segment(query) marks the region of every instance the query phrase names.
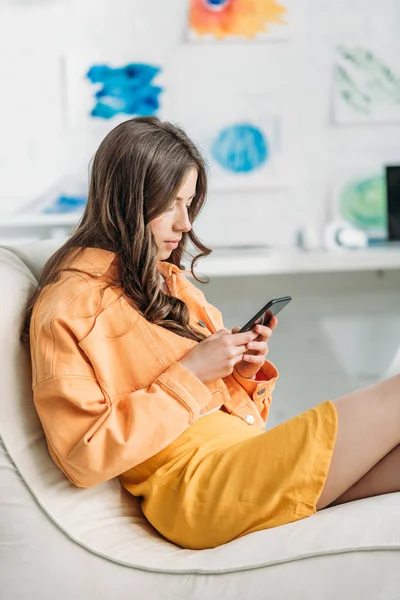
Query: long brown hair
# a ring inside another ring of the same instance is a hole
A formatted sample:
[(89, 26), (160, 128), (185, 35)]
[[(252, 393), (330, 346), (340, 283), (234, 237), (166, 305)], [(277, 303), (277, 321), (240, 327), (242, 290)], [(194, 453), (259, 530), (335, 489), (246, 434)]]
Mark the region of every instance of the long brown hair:
[[(192, 223), (204, 205), (207, 188), (206, 170), (204, 160), (193, 143), (179, 127), (152, 117), (139, 117), (121, 123), (110, 132), (101, 143), (94, 157), (90, 179), (88, 198), (84, 213), (79, 223), (68, 239), (49, 259), (44, 268), (36, 291), (26, 307), (21, 334), (21, 341), (28, 340), (32, 312), (39, 295), (44, 287), (57, 281), (62, 270), (68, 267), (72, 254), (74, 259), (88, 247), (101, 248), (115, 253), (118, 258), (118, 277), (108, 284), (117, 287), (130, 303), (148, 320), (185, 337), (199, 341), (205, 337), (189, 325), (189, 312), (184, 302), (163, 292), (157, 264), (157, 248), (149, 223), (168, 209), (174, 200), (190, 169), (196, 168), (198, 175), (195, 195), (189, 209), (189, 218)], [(193, 272), (195, 263), (200, 257), (210, 254), (211, 250), (204, 246), (192, 230), (184, 234), (178, 246), (167, 260), (182, 269), (181, 261), (189, 237), (197, 254), (193, 257), (190, 268), (195, 280), (200, 281)]]

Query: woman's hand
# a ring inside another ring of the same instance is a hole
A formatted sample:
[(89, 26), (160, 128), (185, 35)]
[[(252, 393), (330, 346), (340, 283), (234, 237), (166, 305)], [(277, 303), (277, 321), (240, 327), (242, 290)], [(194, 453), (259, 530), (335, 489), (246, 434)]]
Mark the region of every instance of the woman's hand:
[[(254, 326), (252, 331), (258, 336), (246, 345), (247, 350), (244, 354), (242, 359), (235, 364), (235, 369), (240, 376), (250, 379), (255, 378), (255, 376), (263, 364), (268, 353), (268, 340), (272, 334), (278, 323), (277, 317), (273, 316), (270, 320), (268, 326), (258, 324)], [(236, 327), (231, 330), (234, 335), (241, 335), (236, 332), (240, 329)]]
[(204, 339), (181, 359), (180, 363), (204, 383), (225, 377), (231, 374), (235, 365), (242, 360), (243, 356), (247, 351), (248, 345), (257, 338), (257, 333), (253, 331), (242, 333), (232, 333), (225, 329), (223, 329)]

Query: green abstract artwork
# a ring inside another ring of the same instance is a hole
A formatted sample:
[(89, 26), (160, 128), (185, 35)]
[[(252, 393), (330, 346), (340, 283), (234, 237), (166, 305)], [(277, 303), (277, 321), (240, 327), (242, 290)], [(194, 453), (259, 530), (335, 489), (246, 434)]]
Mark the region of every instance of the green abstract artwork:
[(400, 120), (400, 75), (391, 67), (391, 63), (398, 64), (398, 59), (396, 55), (393, 56), (393, 61), (389, 58), (383, 58), (369, 49), (362, 47), (355, 47), (337, 46), (334, 68), (334, 115), (337, 122), (378, 121), (384, 122)]
[(379, 174), (368, 177), (349, 180), (341, 189), (338, 200), (339, 204), (338, 208), (341, 217), (355, 226), (367, 230), (373, 230), (385, 232), (387, 225), (387, 212), (386, 187), (385, 178), (383, 174)]

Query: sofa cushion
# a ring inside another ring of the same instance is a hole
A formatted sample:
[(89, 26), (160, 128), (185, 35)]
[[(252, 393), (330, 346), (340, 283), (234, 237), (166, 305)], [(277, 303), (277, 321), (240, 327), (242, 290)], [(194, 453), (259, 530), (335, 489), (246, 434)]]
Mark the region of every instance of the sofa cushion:
[[(35, 288), (36, 282), (34, 275), (16, 254), (6, 249), (0, 249), (0, 275), (2, 283), (2, 316), (0, 328), (1, 352), (0, 376), (2, 384), (2, 394), (0, 400), (0, 434), (7, 451), (36, 500), (49, 517), (72, 539), (90, 551), (120, 564), (147, 570), (175, 573), (224, 573), (286, 563), (309, 557), (358, 551), (400, 550), (400, 494), (393, 494), (328, 509), (302, 521), (269, 530), (254, 533), (212, 550), (192, 551), (179, 548), (159, 536), (142, 515), (138, 502), (125, 492), (116, 479), (90, 489), (76, 489), (55, 466), (49, 456), (44, 437), (32, 400), (30, 364), (28, 350), (18, 340), (21, 315), (27, 299)], [(37, 251), (20, 249), (19, 257), (27, 256), (37, 275), (47, 255), (40, 246)], [(47, 243), (47, 251), (53, 252), (55, 246)]]

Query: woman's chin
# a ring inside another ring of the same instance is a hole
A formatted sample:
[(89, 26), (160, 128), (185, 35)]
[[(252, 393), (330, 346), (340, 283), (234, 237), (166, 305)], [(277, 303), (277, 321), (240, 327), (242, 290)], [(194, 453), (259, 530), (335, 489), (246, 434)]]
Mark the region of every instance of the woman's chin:
[(172, 252), (172, 250), (163, 250), (159, 252), (159, 260), (166, 260), (171, 256)]

